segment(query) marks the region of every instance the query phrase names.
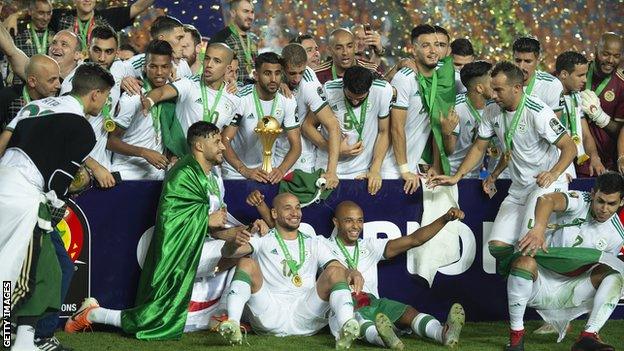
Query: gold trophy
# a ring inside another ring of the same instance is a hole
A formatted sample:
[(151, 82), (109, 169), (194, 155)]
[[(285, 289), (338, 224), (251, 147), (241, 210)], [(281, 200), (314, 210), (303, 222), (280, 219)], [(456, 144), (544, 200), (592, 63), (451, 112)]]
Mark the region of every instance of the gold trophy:
[(258, 134), (263, 147), (263, 156), (262, 169), (269, 174), (272, 170), (272, 165), (271, 161), (273, 145), (278, 136), (282, 133), (283, 129), (281, 127), (279, 122), (272, 116), (265, 116), (259, 120), (254, 132)]

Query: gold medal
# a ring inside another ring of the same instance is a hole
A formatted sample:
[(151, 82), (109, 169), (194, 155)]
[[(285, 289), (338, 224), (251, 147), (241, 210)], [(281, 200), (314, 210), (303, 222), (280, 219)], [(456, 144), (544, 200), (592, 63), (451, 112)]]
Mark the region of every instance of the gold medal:
[(586, 154), (581, 154), (583, 155), (577, 156), (577, 164), (580, 165), (581, 165), (591, 158)]
[(579, 136), (577, 135), (572, 135), (572, 139), (576, 145), (580, 145), (581, 140)]
[(297, 287), (301, 287), (303, 282), (301, 276), (299, 274), (295, 274), (292, 278), (292, 283)]
[(509, 162), (510, 161), (512, 156), (511, 151), (512, 150), (507, 150), (504, 154), (504, 158), (506, 162)]
[(87, 60), (89, 58), (89, 54), (88, 49), (86, 49), (82, 51), (81, 55), (83, 60)]
[(605, 92), (604, 95), (604, 99), (608, 102), (612, 102), (615, 98), (615, 94), (613, 89), (610, 90)]
[(113, 132), (116, 128), (116, 123), (110, 118), (106, 118), (104, 122), (104, 128), (108, 133)]

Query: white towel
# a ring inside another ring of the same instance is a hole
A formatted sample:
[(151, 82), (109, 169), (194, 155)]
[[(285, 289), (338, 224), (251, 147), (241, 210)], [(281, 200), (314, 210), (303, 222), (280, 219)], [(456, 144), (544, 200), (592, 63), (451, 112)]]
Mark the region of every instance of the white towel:
[[(430, 240), (419, 247), (408, 250), (407, 255), (407, 269), (410, 274), (418, 275), (426, 279), (430, 288), (436, 273), (439, 268), (455, 262), (460, 259), (459, 231), (458, 222), (454, 221), (449, 223), (435, 236)], [(456, 185), (450, 187), (444, 186), (440, 186), (433, 189), (428, 188), (425, 184), (425, 179), (421, 178), (423, 193), (423, 213), (421, 223), (421, 227), (431, 223), (444, 214), (452, 207), (458, 207), (458, 189)]]

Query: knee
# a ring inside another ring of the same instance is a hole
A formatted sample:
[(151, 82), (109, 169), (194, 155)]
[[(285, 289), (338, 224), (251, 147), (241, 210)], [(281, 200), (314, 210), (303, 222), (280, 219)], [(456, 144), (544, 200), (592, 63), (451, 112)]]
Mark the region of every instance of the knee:
[(257, 262), (251, 258), (247, 257), (244, 257), (239, 259), (239, 261), (237, 265), (237, 270), (241, 270), (245, 272), (251, 276), (252, 275), (258, 272), (259, 272), (259, 267)]
[(537, 264), (534, 258), (529, 256), (521, 256), (514, 260), (512, 264), (512, 268), (525, 270), (531, 272), (535, 277), (535, 275), (537, 271)]
[(347, 271), (344, 267), (338, 266), (331, 266), (326, 268), (323, 272), (323, 273), (331, 284), (335, 283), (345, 281), (347, 277)]

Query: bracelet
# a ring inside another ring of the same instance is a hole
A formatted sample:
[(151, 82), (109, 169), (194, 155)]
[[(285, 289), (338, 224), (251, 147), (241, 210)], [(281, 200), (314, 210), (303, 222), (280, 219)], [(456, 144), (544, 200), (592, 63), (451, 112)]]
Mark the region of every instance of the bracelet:
[(146, 100), (150, 102), (150, 108), (154, 106), (155, 104), (154, 100), (150, 97), (146, 97)]
[(400, 164), (399, 169), (401, 174), (405, 173), (409, 173), (410, 172), (409, 165), (406, 163), (401, 165)]

